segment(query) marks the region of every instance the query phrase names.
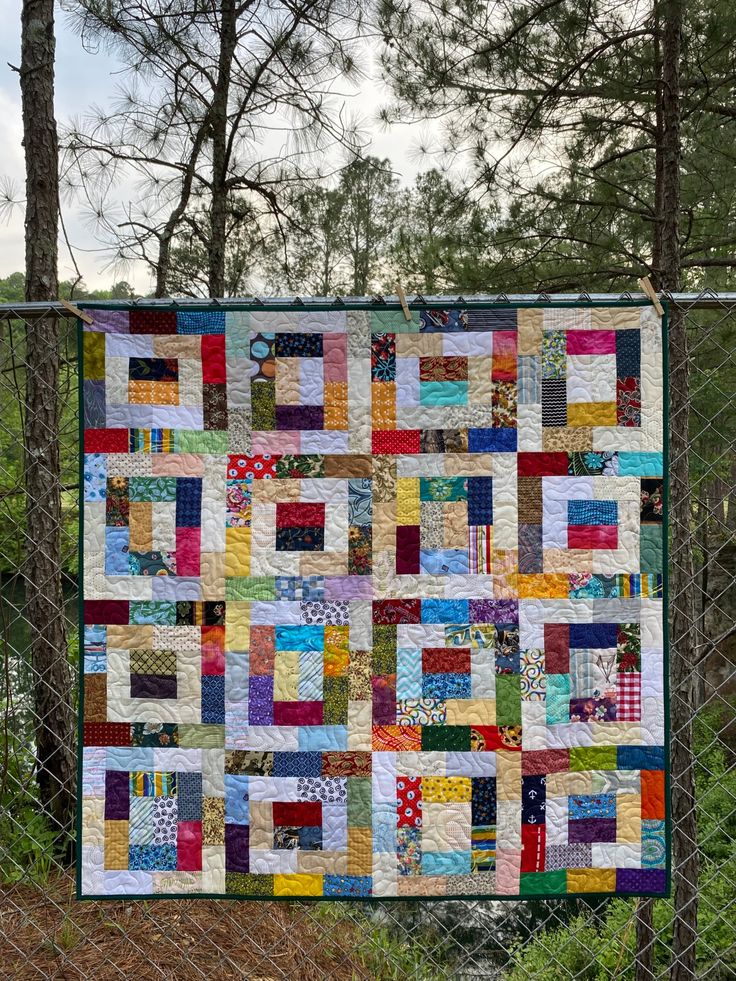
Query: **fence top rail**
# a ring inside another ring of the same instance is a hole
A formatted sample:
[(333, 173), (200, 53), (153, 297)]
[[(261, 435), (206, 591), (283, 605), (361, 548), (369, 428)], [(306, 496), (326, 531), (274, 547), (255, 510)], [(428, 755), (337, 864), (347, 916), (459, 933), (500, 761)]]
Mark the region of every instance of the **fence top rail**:
[[(319, 297), (281, 296), (250, 296), (234, 298), (160, 298), (140, 297), (130, 300), (73, 300), (80, 309), (130, 310), (137, 307), (192, 310), (216, 307), (228, 310), (259, 308), (305, 307), (366, 308), (401, 307), (401, 298), (397, 295), (376, 295), (369, 296), (331, 296)], [(641, 292), (625, 291), (620, 293), (509, 293), (456, 295), (450, 294), (425, 296), (421, 294), (406, 297), (406, 303), (414, 307), (432, 306), (492, 304), (496, 305), (531, 304), (563, 306), (628, 303), (647, 305), (650, 301)], [(659, 297), (681, 308), (736, 307), (736, 291), (717, 292), (710, 289), (695, 293), (661, 291)], [(74, 315), (60, 300), (53, 301), (0, 303), (0, 319), (27, 319), (52, 316), (69, 317)]]

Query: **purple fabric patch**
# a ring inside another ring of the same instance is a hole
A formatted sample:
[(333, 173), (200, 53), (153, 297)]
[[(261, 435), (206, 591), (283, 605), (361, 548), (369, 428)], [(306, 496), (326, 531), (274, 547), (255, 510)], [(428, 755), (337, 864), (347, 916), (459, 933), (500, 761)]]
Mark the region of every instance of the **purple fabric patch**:
[(251, 676), (249, 680), (248, 711), (249, 725), (254, 726), (270, 726), (274, 724), (273, 717), (273, 686), (274, 680), (272, 676)]
[(648, 892), (663, 894), (667, 893), (667, 877), (665, 869), (616, 869), (616, 892)]
[(88, 379), (83, 381), (84, 391), (84, 428), (99, 428), (104, 429), (106, 425), (106, 405), (105, 401), (106, 391), (104, 380), (92, 380)]
[(374, 676), (372, 680), (372, 719), (374, 725), (396, 725), (396, 683), (395, 676)]
[(175, 675), (160, 675), (148, 674), (144, 675), (132, 674), (130, 678), (130, 695), (134, 698), (177, 699), (177, 679)]
[(105, 820), (129, 820), (129, 775), (128, 771), (107, 770), (105, 776)]
[(323, 430), (324, 412), (323, 406), (313, 405), (275, 405), (277, 430), (295, 431), (306, 430)]
[(324, 588), (326, 600), (338, 600), (343, 599), (347, 600), (358, 599), (371, 600), (373, 596), (372, 580), (368, 577), (360, 576), (334, 576), (326, 579)]
[(469, 618), (471, 623), (518, 624), (519, 620), (518, 613), (518, 601), (512, 600), (473, 599), (469, 600)]
[(569, 820), (568, 825), (568, 839), (571, 844), (579, 843), (608, 842), (616, 842), (616, 819), (586, 818), (587, 819)]
[(94, 325), (85, 329), (106, 333), (129, 333), (129, 312), (120, 310), (111, 310), (95, 309), (91, 314), (94, 320)]
[(249, 869), (249, 827), (245, 825), (231, 824), (225, 824), (225, 863), (226, 871), (248, 873)]

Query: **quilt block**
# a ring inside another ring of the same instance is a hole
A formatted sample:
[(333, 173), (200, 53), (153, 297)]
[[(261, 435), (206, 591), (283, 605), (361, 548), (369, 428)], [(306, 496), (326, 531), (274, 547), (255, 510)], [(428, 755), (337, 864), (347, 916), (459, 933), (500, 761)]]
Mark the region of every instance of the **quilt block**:
[(475, 304), (438, 310), (419, 305), (407, 316), (389, 305), (255, 305), (238, 309), (90, 308), (93, 324), (80, 325), (83, 518), (81, 553), (83, 571), (78, 892), (81, 897), (178, 895), (265, 898), (509, 898), (604, 894), (665, 895), (669, 879), (665, 638), (665, 468), (663, 334), (661, 320), (647, 304)]

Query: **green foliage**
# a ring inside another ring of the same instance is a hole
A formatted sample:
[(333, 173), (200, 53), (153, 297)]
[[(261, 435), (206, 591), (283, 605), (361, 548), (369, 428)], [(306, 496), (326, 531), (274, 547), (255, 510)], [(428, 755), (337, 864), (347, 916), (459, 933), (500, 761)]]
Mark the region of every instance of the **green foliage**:
[[(335, 956), (345, 956), (339, 933), (341, 923), (347, 923), (358, 927), (352, 931), (357, 945), (353, 948), (353, 956), (368, 972), (368, 976), (379, 981), (403, 981), (407, 978), (417, 981), (450, 981), (452, 975), (449, 963), (449, 952), (436, 930), (419, 926), (411, 931), (412, 941), (408, 943), (406, 933), (398, 934), (382, 921), (380, 908), (363, 913), (358, 904), (351, 908), (341, 904), (321, 903), (316, 906), (317, 914), (328, 923), (326, 938), (328, 942), (335, 942)], [(428, 950), (432, 952), (431, 957), (426, 954)]]
[(54, 871), (58, 859), (56, 831), (52, 830), (40, 807), (34, 775), (34, 759), (26, 740), (11, 730), (2, 739), (3, 762), (2, 781), (0, 785), (0, 807), (3, 817), (0, 827), (0, 883), (6, 884), (24, 881), (44, 882)]
[(290, 209), (290, 223), (281, 236), (274, 236), (267, 249), (264, 263), (268, 285), (276, 292), (283, 292), (285, 284), (292, 292), (320, 295), (348, 294), (363, 295), (377, 288), (393, 235), (398, 198), (398, 183), (392, 172), (390, 161), (366, 156), (352, 161), (342, 170), (336, 187), (312, 185), (295, 196)]
[[(657, 100), (662, 87), (662, 3), (623, 3), (607, 0), (592, 5), (585, 0), (528, 5), (482, 0), (448, 4), (441, 0), (381, 0), (379, 18), (384, 37), (383, 70), (395, 98), (383, 114), (386, 121), (435, 120), (441, 129), (440, 149), (462, 155), (471, 168), (472, 185), (486, 192), (484, 200), (503, 203), (492, 247), (468, 273), (466, 289), (488, 288), (491, 283), (519, 292), (541, 288), (553, 291), (631, 288), (632, 280), (648, 268), (657, 277), (661, 259), (663, 122)], [(725, 0), (699, 0), (685, 5), (681, 65), (681, 262), (689, 286), (704, 284), (727, 286), (736, 262), (736, 190), (731, 149), (736, 128), (730, 93), (736, 12)]]

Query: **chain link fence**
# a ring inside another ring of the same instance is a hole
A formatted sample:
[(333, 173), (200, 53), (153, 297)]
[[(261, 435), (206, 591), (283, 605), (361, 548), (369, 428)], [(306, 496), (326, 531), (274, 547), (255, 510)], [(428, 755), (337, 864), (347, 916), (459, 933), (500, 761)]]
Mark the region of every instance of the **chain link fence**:
[[(218, 902), (209, 900), (76, 902), (73, 892), (73, 830), (60, 826), (54, 803), (68, 788), (39, 788), (37, 747), (47, 725), (39, 685), (76, 708), (76, 693), (59, 691), (32, 650), (35, 619), (42, 616), (64, 627), (70, 676), (75, 678), (79, 647), (77, 628), (78, 521), (76, 318), (58, 304), (0, 307), (0, 625), (3, 659), (0, 765), (0, 962), (9, 978), (99, 981), (149, 978), (153, 981), (324, 979), (543, 979), (660, 978), (677, 975), (677, 962), (689, 944), (674, 941), (683, 904), (697, 902), (697, 928), (692, 934), (697, 966), (687, 976), (719, 981), (736, 976), (736, 842), (736, 459), (733, 421), (736, 416), (736, 293), (671, 296), (672, 312), (685, 323), (688, 348), (671, 349), (670, 372), (689, 382), (689, 394), (673, 389), (670, 419), (673, 428), (689, 417), (683, 442), (673, 442), (672, 469), (687, 458), (691, 499), (686, 521), (674, 524), (670, 563), (679, 570), (670, 598), (671, 616), (686, 615), (689, 664), (684, 704), (692, 704), (692, 719), (673, 718), (673, 741), (695, 783), (695, 804), (678, 809), (681, 866), (697, 881), (683, 881), (673, 900), (604, 899), (512, 902), (464, 901), (367, 904)], [(58, 429), (59, 458), (28, 451), (29, 378), (46, 403), (36, 425), (51, 438)], [(51, 357), (58, 337), (59, 373), (37, 374), (37, 352), (29, 370), (30, 338), (45, 330)], [(61, 591), (29, 565), (27, 557), (43, 553), (61, 572)], [(28, 501), (29, 470), (38, 466), (48, 493)], [(42, 615), (28, 603), (40, 588), (46, 598)]]

